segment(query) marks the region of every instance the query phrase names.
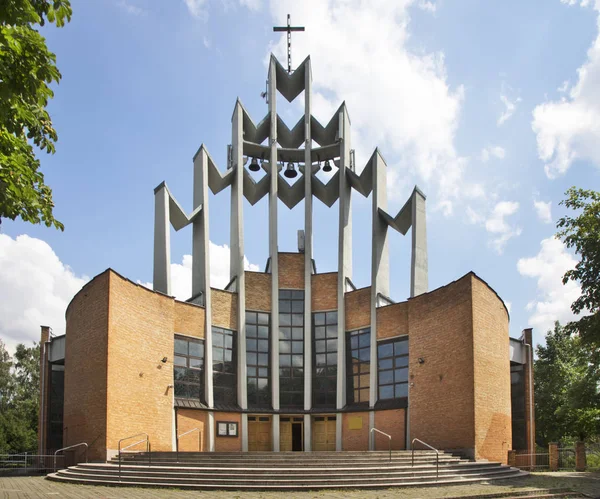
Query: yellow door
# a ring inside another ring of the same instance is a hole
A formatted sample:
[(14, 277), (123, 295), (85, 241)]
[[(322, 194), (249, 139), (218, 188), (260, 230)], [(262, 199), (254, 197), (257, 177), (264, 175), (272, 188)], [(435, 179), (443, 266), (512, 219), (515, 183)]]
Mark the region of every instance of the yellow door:
[(292, 425), (291, 418), (286, 418), (282, 417), (280, 420), (280, 451), (292, 451)]
[(271, 440), (271, 418), (268, 416), (248, 416), (248, 451), (272, 451)]
[(336, 451), (336, 416), (316, 416), (313, 420), (313, 447), (314, 451)]

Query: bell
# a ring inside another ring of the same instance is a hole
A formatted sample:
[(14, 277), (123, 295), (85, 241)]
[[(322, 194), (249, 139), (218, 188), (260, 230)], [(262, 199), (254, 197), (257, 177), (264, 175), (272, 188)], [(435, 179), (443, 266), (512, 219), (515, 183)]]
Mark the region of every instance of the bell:
[(324, 172), (328, 173), (332, 171), (332, 167), (329, 160), (328, 159), (325, 163), (325, 164), (322, 169)]
[(295, 178), (297, 175), (297, 171), (296, 171), (293, 163), (291, 162), (289, 162), (287, 166), (285, 173), (284, 171), (284, 176), (287, 178)]
[(256, 157), (253, 157), (249, 166), (249, 170), (253, 172), (257, 172), (261, 169), (260, 168), (258, 161)]

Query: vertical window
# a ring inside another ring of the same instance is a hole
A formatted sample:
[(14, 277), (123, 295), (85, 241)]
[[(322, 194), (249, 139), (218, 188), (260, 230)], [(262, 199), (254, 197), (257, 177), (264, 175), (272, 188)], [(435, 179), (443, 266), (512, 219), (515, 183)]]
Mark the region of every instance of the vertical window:
[(266, 408), (271, 407), (271, 394), (269, 382), (269, 356), (270, 348), (269, 321), (270, 317), (268, 313), (252, 312), (246, 311), (246, 341), (247, 363), (247, 388), (248, 406), (251, 408)]
[(337, 372), (337, 334), (338, 322), (337, 311), (331, 312), (321, 312), (313, 314), (313, 406), (318, 407), (336, 407)]
[(347, 404), (361, 404), (369, 402), (369, 391), (370, 383), (369, 379), (370, 367), (370, 328), (366, 328), (355, 331), (348, 332), (346, 348), (347, 356)]
[(408, 338), (402, 338), (404, 339), (382, 342), (378, 344), (378, 400), (407, 398), (408, 394)]
[(304, 290), (279, 290), (279, 323), (280, 327), (279, 346), (280, 388), (280, 407), (304, 407)]
[(204, 340), (185, 338), (176, 336), (174, 342), (174, 385), (175, 397), (200, 400), (204, 400)]
[(235, 335), (234, 331), (214, 326), (212, 328), (213, 372), (213, 395), (215, 404), (237, 404), (236, 376), (236, 362)]

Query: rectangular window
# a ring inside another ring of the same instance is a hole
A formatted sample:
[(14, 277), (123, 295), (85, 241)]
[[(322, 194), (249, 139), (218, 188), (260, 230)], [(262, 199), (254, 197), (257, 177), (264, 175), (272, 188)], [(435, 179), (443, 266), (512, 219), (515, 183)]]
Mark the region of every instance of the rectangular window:
[(370, 372), (370, 328), (365, 328), (355, 331), (347, 332), (346, 343), (347, 365), (347, 404), (369, 404)]
[(271, 408), (271, 391), (269, 381), (270, 326), (270, 314), (267, 313), (246, 311), (245, 317), (246, 327), (247, 383), (247, 388), (248, 406), (251, 408)]
[(237, 404), (236, 376), (236, 356), (235, 331), (213, 326), (212, 331), (213, 373), (213, 395), (215, 404)]
[(286, 407), (299, 408), (304, 407), (304, 290), (279, 290), (279, 347), (280, 407)]
[(408, 397), (408, 338), (404, 338), (378, 343), (378, 400), (395, 399), (399, 399)]
[(319, 312), (313, 314), (313, 407), (328, 407), (335, 408), (336, 404), (337, 372), (337, 338), (338, 320), (337, 311), (330, 312)]
[(186, 338), (175, 335), (174, 344), (174, 385), (175, 397), (192, 399), (204, 401), (204, 340)]

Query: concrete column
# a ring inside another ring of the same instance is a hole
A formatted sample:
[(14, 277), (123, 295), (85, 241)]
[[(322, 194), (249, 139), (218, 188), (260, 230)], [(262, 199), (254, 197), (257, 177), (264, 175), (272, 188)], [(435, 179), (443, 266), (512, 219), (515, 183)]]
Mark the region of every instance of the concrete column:
[(211, 410), (208, 414), (207, 422), (208, 430), (207, 440), (208, 452), (215, 452), (215, 423), (214, 414)]
[[(233, 166), (235, 170), (231, 188), (230, 262), (230, 279), (236, 278), (238, 299), (237, 306), (237, 395), (238, 404), (243, 410), (247, 409), (247, 371), (246, 348), (245, 315), (245, 284), (244, 261), (243, 198), (243, 110), (239, 100), (236, 104), (232, 119), (232, 150)], [(248, 450), (248, 434), (244, 430), (243, 417), (241, 435), (243, 452)], [(247, 415), (245, 415), (246, 426), (247, 430)]]
[(374, 432), (370, 431), (375, 427), (375, 415), (374, 411), (369, 411), (369, 433), (368, 446), (368, 450), (372, 451), (375, 450), (375, 437)]
[(388, 225), (379, 214), (379, 208), (387, 211), (387, 184), (386, 165), (378, 150), (375, 150), (372, 165), (373, 178), (372, 203), (372, 251), (371, 274), (371, 340), (370, 345), (371, 349), (370, 356), (370, 407), (374, 407), (378, 399), (377, 374), (377, 303), (379, 293), (389, 297), (389, 262)]
[(576, 458), (576, 471), (581, 472), (586, 471), (587, 464), (586, 461), (586, 456), (585, 443), (581, 441), (577, 441), (575, 446)]
[(527, 358), (524, 366), (525, 404), (526, 431), (527, 445), (527, 449), (529, 454), (535, 453), (535, 416), (533, 370), (533, 347), (532, 349), (533, 334), (532, 329), (528, 328), (523, 330), (521, 338), (525, 345)]
[(549, 471), (557, 471), (558, 469), (559, 456), (558, 449), (558, 443), (553, 442), (549, 444), (549, 449), (548, 447), (549, 455)]
[(40, 401), (38, 419), (38, 454), (43, 455), (47, 453), (48, 427), (48, 413), (49, 405), (48, 401), (50, 392), (50, 378), (51, 373), (50, 366), (48, 362), (48, 350), (50, 343), (50, 327), (46, 326), (41, 326), (40, 349), (40, 356), (39, 360), (40, 370)]
[(243, 413), (241, 419), (241, 426), (240, 430), (242, 439), (242, 452), (248, 452), (248, 415), (247, 413)]
[(153, 287), (153, 289), (171, 296), (170, 277), (170, 230), (169, 207), (169, 195), (165, 183), (163, 182), (154, 189), (155, 199), (154, 243)]
[[(193, 296), (203, 292), (205, 312), (205, 400), (209, 408), (214, 407), (213, 392), (212, 326), (210, 276), (209, 229), (208, 186), (208, 169), (209, 157), (203, 144), (194, 158), (194, 187), (193, 202), (194, 208), (202, 204), (202, 209), (199, 215), (193, 222), (193, 247), (192, 290)], [(208, 447), (210, 451), (214, 451), (214, 415), (210, 411), (209, 420)]]
[[(269, 99), (270, 127), (269, 143), (270, 147), (270, 156), (269, 161), (271, 172), (269, 198), (269, 257), (270, 255), (272, 305), (271, 310), (271, 372), (272, 404), (274, 410), (280, 410), (279, 391), (279, 293), (278, 270), (278, 180), (279, 176), (278, 169), (277, 144), (277, 121), (276, 100), (277, 96), (276, 61), (272, 55), (269, 71), (268, 85)], [(274, 415), (272, 428), (273, 450), (278, 452), (280, 448), (279, 435), (279, 415)]]
[[(304, 180), (305, 191), (304, 195), (305, 211), (304, 280), (304, 293), (305, 297), (304, 316), (304, 409), (308, 411), (312, 408), (312, 302), (311, 296), (313, 247), (313, 209), (312, 186), (311, 131), (310, 125), (311, 119), (311, 65), (309, 59), (305, 67), (305, 129)], [(304, 451), (311, 451), (311, 420), (310, 415), (305, 415), (304, 422), (305, 442)]]
[(342, 451), (343, 449), (343, 414), (341, 413), (337, 413), (336, 416), (336, 451)]
[[(339, 169), (339, 192), (338, 261), (337, 304), (338, 316), (338, 351), (337, 360), (338, 364), (337, 379), (337, 396), (336, 405), (337, 409), (342, 409), (346, 403), (346, 368), (345, 345), (345, 298), (346, 278), (352, 278), (352, 223), (351, 200), (351, 187), (346, 176), (346, 169), (350, 167), (351, 131), (350, 119), (345, 104), (339, 114), (339, 135), (341, 143), (341, 149)], [(336, 450), (342, 451), (342, 427), (341, 418), (336, 420)]]
[(416, 186), (412, 196), (412, 235), (411, 258), (411, 283), (410, 296), (415, 297), (428, 291), (428, 258), (426, 228), (426, 197)]

